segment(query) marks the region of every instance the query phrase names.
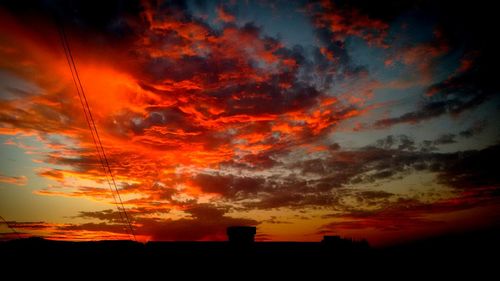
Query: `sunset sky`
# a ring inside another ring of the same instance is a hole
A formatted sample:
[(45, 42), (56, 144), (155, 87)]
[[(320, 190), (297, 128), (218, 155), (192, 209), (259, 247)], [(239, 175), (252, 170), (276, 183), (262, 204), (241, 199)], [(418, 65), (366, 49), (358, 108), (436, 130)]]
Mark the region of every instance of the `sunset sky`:
[[(131, 239), (124, 224), (93, 141), (63, 48), (59, 28), (63, 27), (99, 134), (120, 195), (139, 241), (162, 240), (226, 240), (225, 227), (233, 225), (256, 225), (258, 241), (320, 241), (325, 234), (367, 239), (373, 245), (384, 245), (443, 234), (485, 229), (500, 226), (500, 92), (498, 72), (497, 17), (493, 4), (457, 1), (186, 1), (0, 1), (0, 214), (22, 237), (35, 236), (64, 240)], [(5, 223), (0, 224), (0, 240), (15, 237)]]

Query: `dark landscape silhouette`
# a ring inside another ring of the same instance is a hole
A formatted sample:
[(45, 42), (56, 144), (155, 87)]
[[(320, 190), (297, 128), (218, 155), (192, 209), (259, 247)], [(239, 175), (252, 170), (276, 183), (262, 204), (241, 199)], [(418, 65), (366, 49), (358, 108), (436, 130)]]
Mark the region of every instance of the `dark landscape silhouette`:
[(359, 241), (337, 236), (325, 236), (321, 242), (256, 242), (252, 239), (256, 229), (252, 227), (231, 227), (227, 230), (229, 241), (197, 242), (193, 241), (173, 242), (151, 241), (144, 244), (128, 240), (109, 241), (73, 242), (48, 240), (36, 237), (0, 242), (0, 254), (7, 265), (36, 269), (42, 272), (58, 272), (53, 269), (43, 271), (50, 267), (87, 274), (93, 273), (146, 275), (156, 276), (162, 268), (166, 270), (188, 270), (192, 276), (202, 275), (223, 277), (230, 272), (238, 272), (247, 276), (260, 276), (260, 274), (275, 274), (279, 276), (293, 276), (298, 273), (313, 276), (377, 276), (398, 277), (401, 272), (423, 277), (427, 274), (450, 276), (461, 276), (466, 273), (477, 278), (487, 276), (494, 273), (498, 259), (496, 255), (500, 249), (498, 240), (499, 230), (495, 229), (442, 236), (381, 248), (371, 248), (366, 240)]

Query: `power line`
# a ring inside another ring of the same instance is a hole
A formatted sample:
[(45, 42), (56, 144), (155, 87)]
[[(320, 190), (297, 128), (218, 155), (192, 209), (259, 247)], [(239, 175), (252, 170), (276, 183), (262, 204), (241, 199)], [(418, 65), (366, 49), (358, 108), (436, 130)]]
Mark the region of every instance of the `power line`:
[(112, 172), (104, 149), (96, 127), (95, 122), (90, 109), (76, 66), (64, 29), (61, 24), (60, 31), (61, 37), (65, 51), (65, 53), (72, 75), (84, 112), (87, 123), (91, 132), (94, 144), (98, 153), (99, 158), (104, 170), (106, 178), (116, 204), (121, 219), (124, 220), (108, 178), (108, 172), (111, 179), (118, 198), (119, 203), (125, 216), (125, 220), (135, 241), (136, 239), (130, 220), (124, 206)]
[(1, 215), (0, 218), (7, 226), (17, 237), (19, 239), (21, 239), (21, 235), (16, 231), (14, 227), (10, 225), (8, 221), (6, 221)]
[[(107, 157), (92, 114), (76, 66), (67, 37), (62, 24), (60, 24), (59, 29), (62, 43), (67, 61), (70, 68), (73, 80), (83, 109), (88, 126), (91, 132), (92, 138), (98, 154), (99, 159), (104, 170), (107, 182), (118, 210), (121, 220), (126, 222), (127, 225), (134, 240), (137, 241), (129, 216), (126, 211), (117, 186)], [(120, 205), (126, 219), (124, 219), (117, 203)], [(113, 191), (112, 184), (117, 195), (116, 198)], [(108, 174), (111, 179), (111, 184), (109, 180)]]
[(62, 38), (66, 38), (64, 30), (61, 25), (59, 30), (63, 47), (71, 73), (79, 98), (84, 114), (88, 127), (90, 131), (95, 148), (98, 154), (99, 161), (105, 173), (106, 180), (114, 201), (116, 207), (120, 217), (121, 221), (126, 224), (125, 220), (120, 209), (115, 195), (109, 179), (106, 167), (95, 137), (94, 135), (94, 131), (91, 125), (91, 122), (88, 115), (86, 106), (83, 101), (82, 95), (80, 91), (71, 61), (70, 56), (70, 51), (66, 43), (68, 41)]

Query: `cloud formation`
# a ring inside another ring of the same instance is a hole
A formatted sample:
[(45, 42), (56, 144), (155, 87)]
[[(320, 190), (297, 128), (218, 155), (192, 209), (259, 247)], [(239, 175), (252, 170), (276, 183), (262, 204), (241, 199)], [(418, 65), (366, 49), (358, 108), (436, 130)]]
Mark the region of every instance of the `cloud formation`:
[[(74, 2), (42, 1), (25, 8), (15, 1), (6, 1), (0, 9), (0, 80), (2, 84), (0, 100), (0, 135), (12, 138), (4, 145), (13, 145), (28, 153), (39, 166), (32, 172), (47, 184), (34, 187), (34, 195), (80, 198), (111, 205), (108, 209), (81, 212), (72, 219), (86, 219), (87, 223), (13, 223), (21, 230), (61, 239), (95, 239), (101, 232), (104, 238), (126, 238), (106, 175), (103, 170), (78, 99), (57, 32), (59, 25), (64, 25), (86, 95), (121, 196), (139, 237), (145, 240), (224, 240), (224, 228), (231, 225), (257, 225), (264, 230), (283, 225), (299, 224), (304, 217), (322, 228), (307, 230), (317, 236), (330, 231), (352, 229), (398, 230), (435, 224), (425, 216), (473, 209), (482, 204), (497, 204), (499, 179), (493, 169), (499, 143), (490, 137), (488, 145), (453, 151), (464, 140), (483, 135), (493, 123), (478, 115), (476, 122), (434, 135), (425, 130), (416, 138), (412, 127), (443, 116), (456, 118), (495, 99), (498, 89), (490, 72), (495, 56), (482, 40), (487, 31), (474, 36), (473, 29), (483, 27), (481, 21), (465, 28), (466, 41), (456, 37), (462, 30), (452, 25), (466, 10), (460, 4), (448, 18), (445, 11), (428, 2), (393, 5), (392, 1), (383, 1), (380, 7), (358, 1), (314, 1), (301, 4), (296, 13), (306, 20), (297, 32), (309, 30), (316, 41), (292, 44), (293, 39), (272, 31), (257, 18), (248, 20), (244, 11), (258, 9), (258, 4), (233, 3), (209, 5), (198, 11), (193, 4), (149, 1)], [(0, 182), (28, 186), (27, 178), (0, 175)], [(411, 176), (429, 177), (434, 190), (428, 191)], [(421, 14), (437, 15), (432, 27), (427, 27), (419, 18)], [(419, 189), (390, 187), (397, 180), (408, 186), (421, 185)], [(389, 131), (395, 125), (407, 126), (403, 133)], [(270, 239), (281, 232), (275, 229), (261, 236)], [(22, 144), (28, 139), (36, 139), (36, 145)], [(345, 141), (345, 134), (352, 134), (352, 141)], [(415, 11), (416, 17), (400, 18)]]
[(17, 185), (26, 185), (27, 181), (27, 178), (24, 176), (11, 176), (1, 175), (0, 173), (0, 182)]

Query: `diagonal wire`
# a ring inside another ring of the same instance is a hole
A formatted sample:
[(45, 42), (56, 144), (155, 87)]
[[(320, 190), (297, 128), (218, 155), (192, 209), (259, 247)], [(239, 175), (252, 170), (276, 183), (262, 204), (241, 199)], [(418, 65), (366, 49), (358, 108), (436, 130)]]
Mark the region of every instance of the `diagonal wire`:
[[(133, 238), (136, 242), (136, 237), (128, 214), (125, 209), (111, 169), (103, 146), (93, 117), (80, 79), (68, 41), (66, 34), (62, 25), (62, 23), (59, 27), (60, 34), (67, 61), (70, 68), (73, 80), (77, 89), (78, 95), (85, 114), (85, 118), (89, 127), (95, 147), (98, 153), (99, 159), (104, 170), (109, 187), (111, 191), (121, 219), (123, 221), (127, 224)], [(117, 196), (114, 195), (115, 191)], [(111, 178), (111, 183), (109, 179), (109, 178)], [(114, 187), (114, 193), (112, 186)], [(119, 205), (121, 206), (121, 211), (119, 206)], [(124, 218), (122, 212), (123, 210)]]
[(93, 142), (96, 150), (98, 154), (98, 157), (102, 167), (104, 170), (107, 183), (110, 190), (118, 212), (120, 216), (121, 221), (125, 223), (125, 221), (121, 212), (115, 195), (109, 179), (107, 171), (96, 140), (85, 105), (82, 98), (80, 90), (78, 86), (75, 74), (72, 66), (67, 47), (66, 42), (63, 38), (64, 38), (64, 31), (61, 26), (60, 31), (61, 41), (64, 49), (68, 64), (70, 68), (71, 73), (79, 98), (89, 130), (90, 130)]
[(1, 215), (0, 218), (7, 226), (17, 237), (19, 239), (21, 239), (21, 235), (16, 231), (14, 227), (10, 225), (8, 221), (6, 221)]

